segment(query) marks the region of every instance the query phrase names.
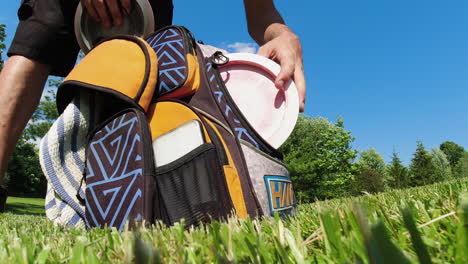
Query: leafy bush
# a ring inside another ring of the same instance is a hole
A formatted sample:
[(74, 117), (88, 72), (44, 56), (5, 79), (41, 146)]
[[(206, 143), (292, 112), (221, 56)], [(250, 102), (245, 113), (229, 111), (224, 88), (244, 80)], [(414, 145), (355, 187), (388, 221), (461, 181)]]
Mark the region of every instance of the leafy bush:
[(383, 175), (371, 168), (363, 167), (360, 171), (360, 173), (356, 175), (355, 180), (353, 186), (354, 194), (371, 193), (376, 193), (384, 191), (384, 182)]
[(306, 202), (321, 199), (337, 197), (347, 194), (353, 179), (354, 168), (353, 161), (356, 157), (356, 151), (351, 148), (351, 144), (354, 139), (349, 132), (344, 129), (343, 120), (338, 118), (337, 123), (332, 123), (323, 117), (312, 118), (304, 115), (300, 115), (293, 133), (283, 145), (280, 150), (284, 155), (284, 160), (289, 169), (294, 184), (295, 192), (299, 200)]

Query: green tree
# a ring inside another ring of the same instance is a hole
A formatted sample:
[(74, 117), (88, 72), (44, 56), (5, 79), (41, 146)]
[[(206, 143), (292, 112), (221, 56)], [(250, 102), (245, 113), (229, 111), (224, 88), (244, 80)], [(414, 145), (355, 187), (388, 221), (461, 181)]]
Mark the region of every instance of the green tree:
[[(53, 90), (48, 90), (46, 94), (40, 102), (38, 107), (33, 114), (24, 132), (24, 137), (28, 140), (37, 140), (41, 138), (45, 135), (52, 125), (54, 121), (58, 118), (58, 113), (55, 101), (56, 98)], [(49, 80), (49, 86), (51, 86), (51, 80)]]
[(449, 162), (446, 156), (443, 151), (442, 151), (438, 148), (432, 148), (432, 164), (433, 162), (435, 168), (434, 175), (434, 181), (438, 182), (450, 179), (452, 176), (452, 170)]
[(402, 163), (396, 151), (393, 151), (392, 155), (392, 159), (390, 163), (387, 165), (386, 170), (387, 179), (386, 183), (388, 187), (400, 189), (405, 188), (409, 186), (408, 170)]
[(451, 141), (445, 141), (439, 146), (440, 150), (444, 152), (450, 164), (451, 168), (454, 168), (462, 156), (465, 151), (463, 147)]
[(454, 169), (454, 173), (453, 174), (454, 177), (461, 178), (468, 177), (468, 152), (464, 152), (456, 165)]
[(410, 186), (419, 186), (429, 184), (434, 182), (435, 176), (435, 167), (433, 163), (431, 154), (427, 151), (426, 151), (422, 142), (418, 140), (417, 144), (417, 148), (411, 163), (410, 166)]
[(39, 164), (39, 158), (35, 144), (27, 141), (21, 136), (17, 144), (7, 169), (7, 175), (4, 182), (8, 185), (9, 191), (12, 195), (21, 196), (44, 196), (46, 191), (46, 181)]
[(381, 155), (374, 149), (369, 149), (361, 152), (358, 164), (360, 168), (355, 177), (355, 181), (353, 185), (353, 192), (358, 195), (364, 192), (373, 193), (383, 191), (384, 185), (385, 162)]
[(6, 37), (6, 33), (5, 30), (6, 26), (4, 24), (0, 24), (0, 72), (3, 68), (4, 63), (3, 58), (3, 51), (6, 47), (4, 42)]
[(384, 179), (382, 174), (378, 172), (374, 169), (369, 167), (362, 167), (359, 172), (356, 176), (353, 184), (353, 188), (354, 194), (371, 193), (376, 193), (384, 191)]
[(363, 167), (370, 168), (374, 170), (375, 172), (379, 173), (383, 176), (384, 175), (385, 165), (386, 165), (384, 160), (380, 154), (374, 149), (369, 149), (361, 152), (359, 162)]
[(284, 160), (290, 171), (296, 193), (299, 199), (306, 202), (321, 199), (337, 197), (347, 194), (353, 180), (353, 173), (357, 170), (353, 163), (356, 156), (356, 151), (351, 148), (351, 144), (354, 139), (349, 132), (345, 130), (343, 121), (340, 117), (335, 124), (322, 117), (312, 118), (301, 114), (294, 130), (292, 134), (280, 149), (284, 156)]

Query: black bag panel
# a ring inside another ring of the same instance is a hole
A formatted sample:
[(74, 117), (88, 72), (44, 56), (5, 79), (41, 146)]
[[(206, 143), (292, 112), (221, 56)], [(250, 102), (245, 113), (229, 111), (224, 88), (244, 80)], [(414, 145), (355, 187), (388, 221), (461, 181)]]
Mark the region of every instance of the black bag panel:
[(232, 130), (223, 112), (226, 109), (221, 109), (218, 102), (219, 98), (213, 91), (211, 86), (215, 81), (215, 76), (209, 73), (213, 70), (211, 60), (205, 60), (202, 52), (197, 45), (197, 57), (199, 62), (200, 72), (200, 87), (194, 95), (190, 98), (188, 98), (188, 104), (201, 110), (206, 113), (208, 113), (215, 119), (220, 121)]
[(239, 178), (240, 180), (246, 208), (249, 215), (253, 217), (261, 214), (261, 211), (259, 205), (253, 192), (253, 187), (248, 177), (249, 173), (247, 169), (247, 165), (244, 162), (243, 154), (241, 151), (238, 141), (230, 132), (217, 123), (214, 124), (224, 140), (229, 149), (232, 159), (238, 172)]
[(225, 219), (231, 212), (233, 208), (229, 195), (222, 166), (219, 161), (220, 159), (215, 146), (209, 142), (193, 150), (181, 158), (166, 165), (157, 168), (157, 173), (156, 177), (161, 207), (161, 217), (166, 224), (171, 225), (184, 218), (186, 226), (209, 222), (211, 218), (216, 219)]
[(153, 206), (155, 186), (154, 177), (154, 159), (151, 144), (151, 138), (147, 121), (143, 113), (135, 109), (126, 109), (111, 117), (100, 125), (91, 133), (86, 151), (86, 163), (85, 178), (86, 182), (85, 219), (88, 227), (116, 227), (121, 231), (128, 221), (132, 226), (137, 222), (144, 220), (151, 222), (153, 218)]

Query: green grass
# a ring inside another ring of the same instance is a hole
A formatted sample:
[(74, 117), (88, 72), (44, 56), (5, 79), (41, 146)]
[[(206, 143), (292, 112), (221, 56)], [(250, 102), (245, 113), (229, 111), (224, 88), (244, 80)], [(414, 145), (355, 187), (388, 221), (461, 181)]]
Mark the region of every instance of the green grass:
[(44, 206), (45, 200), (40, 198), (28, 198), (12, 197), (8, 197), (7, 202), (6, 211), (15, 214), (20, 214), (41, 215), (45, 215), (45, 211)]
[(227, 223), (215, 223), (185, 231), (182, 224), (170, 228), (155, 226), (151, 228), (141, 228), (136, 232), (125, 231), (120, 234), (115, 230), (79, 230), (55, 226), (43, 216), (7, 214), (0, 215), (0, 259), (4, 263), (122, 263), (150, 261), (154, 263), (468, 263), (468, 182), (465, 180), (355, 198), (340, 199), (314, 203), (300, 206), (298, 216), (282, 220), (278, 217), (243, 221), (233, 218)]

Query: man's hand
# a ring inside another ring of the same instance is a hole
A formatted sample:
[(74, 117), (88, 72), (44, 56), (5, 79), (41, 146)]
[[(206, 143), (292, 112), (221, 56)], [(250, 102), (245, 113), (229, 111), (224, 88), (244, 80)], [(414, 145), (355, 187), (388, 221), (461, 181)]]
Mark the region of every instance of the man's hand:
[(304, 111), (306, 89), (305, 78), (303, 69), (302, 50), (301, 44), (297, 36), (291, 30), (285, 30), (277, 35), (277, 36), (260, 47), (258, 54), (271, 59), (277, 62), (281, 65), (281, 70), (276, 79), (275, 82), (276, 87), (283, 90), (285, 85), (289, 80), (293, 80), (299, 93), (300, 112)]
[(292, 32), (290, 28), (285, 25), (284, 21), (274, 5), (273, 0), (244, 0), (246, 14), (249, 33), (256, 42), (261, 45), (258, 54), (276, 61), (281, 65), (281, 70), (275, 81), (275, 85), (279, 88), (283, 88), (286, 83), (292, 79), (295, 83), (299, 95), (300, 109), (303, 113), (305, 101), (306, 86), (303, 68), (302, 53), (302, 49), (301, 44), (297, 36)]
[(126, 12), (128, 15), (131, 11), (132, 7), (131, 0), (81, 0), (82, 3), (86, 8), (89, 14), (97, 21), (101, 22), (104, 26), (108, 28), (114, 25), (121, 25), (123, 16), (122, 11)]

